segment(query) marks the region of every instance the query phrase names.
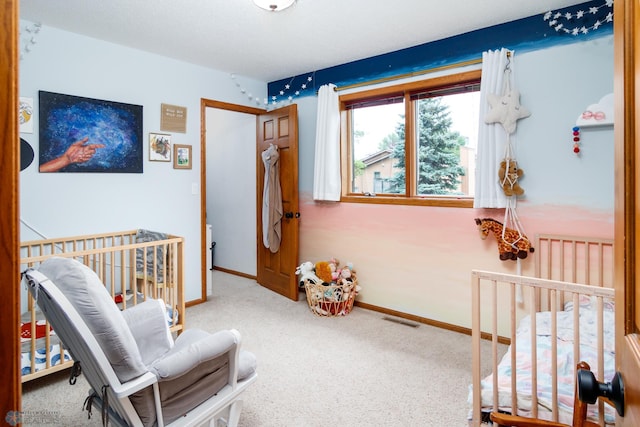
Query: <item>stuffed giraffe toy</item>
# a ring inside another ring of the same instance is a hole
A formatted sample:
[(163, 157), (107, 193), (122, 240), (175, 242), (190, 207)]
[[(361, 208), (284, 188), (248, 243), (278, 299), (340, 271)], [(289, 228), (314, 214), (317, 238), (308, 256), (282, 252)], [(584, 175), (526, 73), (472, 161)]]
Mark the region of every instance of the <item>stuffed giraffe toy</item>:
[[(477, 218), (475, 220), (483, 240), (488, 236), (489, 232), (493, 232), (498, 244), (499, 256), (501, 260), (515, 260), (519, 258), (523, 259), (527, 257), (528, 252), (534, 252), (534, 249), (526, 236), (513, 229), (504, 227), (503, 224), (491, 218), (485, 218), (481, 219)], [(503, 236), (503, 228), (504, 230), (504, 239)]]

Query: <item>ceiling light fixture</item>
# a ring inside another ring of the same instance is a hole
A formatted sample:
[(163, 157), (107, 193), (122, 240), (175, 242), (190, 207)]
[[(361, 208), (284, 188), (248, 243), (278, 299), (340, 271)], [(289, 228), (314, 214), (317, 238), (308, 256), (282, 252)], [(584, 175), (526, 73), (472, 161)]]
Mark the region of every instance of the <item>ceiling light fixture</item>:
[(253, 0), (254, 3), (259, 7), (266, 10), (275, 12), (276, 11), (281, 11), (289, 7), (294, 4), (296, 0)]

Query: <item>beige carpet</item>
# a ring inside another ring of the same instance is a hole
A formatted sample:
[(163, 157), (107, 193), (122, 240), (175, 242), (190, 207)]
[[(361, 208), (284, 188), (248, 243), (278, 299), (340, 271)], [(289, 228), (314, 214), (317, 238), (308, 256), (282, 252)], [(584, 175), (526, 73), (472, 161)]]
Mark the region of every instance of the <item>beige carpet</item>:
[[(466, 426), (469, 407), (467, 401), (468, 387), (471, 381), (471, 340), (469, 336), (423, 325), (414, 327), (384, 319), (385, 315), (356, 307), (348, 316), (331, 318), (319, 317), (311, 313), (305, 301), (294, 302), (261, 287), (255, 281), (215, 271), (213, 278), (214, 294), (208, 302), (188, 309), (186, 314), (187, 328), (199, 328), (210, 331), (226, 328), (237, 328), (243, 336), (243, 347), (257, 355), (259, 379), (245, 393), (243, 410), (240, 421), (240, 427), (396, 426), (401, 427)], [(23, 386), (24, 425), (100, 426), (100, 414), (95, 411), (91, 420), (87, 420), (87, 412), (81, 409), (88, 387), (82, 376), (74, 387), (67, 383), (68, 372), (64, 372), (27, 383)]]

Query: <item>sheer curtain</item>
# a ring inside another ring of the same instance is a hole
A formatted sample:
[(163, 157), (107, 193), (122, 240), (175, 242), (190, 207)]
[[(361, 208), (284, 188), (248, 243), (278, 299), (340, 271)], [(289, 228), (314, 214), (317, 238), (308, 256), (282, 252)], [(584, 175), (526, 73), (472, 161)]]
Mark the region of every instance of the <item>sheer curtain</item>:
[(508, 49), (503, 48), (499, 50), (483, 52), (482, 71), (480, 93), (479, 125), (476, 170), (476, 180), (474, 202), (474, 208), (503, 208), (507, 206), (507, 198), (502, 190), (498, 178), (498, 171), (500, 162), (504, 156), (509, 136), (500, 123), (485, 124), (485, 117), (490, 108), (487, 97), (491, 94), (503, 94), (506, 87), (510, 86), (513, 73), (513, 64), (507, 56)]
[(320, 87), (318, 94), (318, 102), (316, 136), (314, 172), (313, 197), (315, 201), (339, 201), (341, 194), (340, 151), (340, 125), (339, 98), (334, 84), (328, 84)]

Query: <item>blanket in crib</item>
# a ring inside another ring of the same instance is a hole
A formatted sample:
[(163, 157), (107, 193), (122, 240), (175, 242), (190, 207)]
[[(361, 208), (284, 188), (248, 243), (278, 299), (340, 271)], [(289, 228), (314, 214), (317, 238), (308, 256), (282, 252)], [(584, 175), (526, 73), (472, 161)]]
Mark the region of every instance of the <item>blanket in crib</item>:
[[(146, 273), (148, 278), (154, 278), (159, 281), (163, 279), (164, 260), (165, 260), (166, 245), (163, 245), (156, 248), (155, 252), (153, 247), (141, 248), (136, 249), (136, 272), (140, 278), (143, 274), (146, 267)], [(168, 235), (164, 233), (140, 229), (138, 229), (135, 238), (136, 243), (145, 242), (149, 242), (167, 239)], [(155, 260), (156, 270), (154, 273), (154, 251), (155, 253)]]
[[(579, 354), (575, 361), (573, 352), (574, 340), (572, 304), (565, 305), (565, 311), (557, 312), (557, 365), (559, 421), (571, 424), (575, 385), (574, 376), (576, 363), (581, 360), (588, 362), (597, 378), (597, 312), (586, 305), (580, 307), (579, 320), (580, 339)], [(511, 400), (511, 376), (515, 371), (517, 387), (517, 402), (520, 415), (528, 416), (531, 410), (532, 370), (533, 362), (531, 358), (531, 316), (522, 319), (516, 333), (515, 370), (511, 366), (512, 345), (499, 363), (497, 373), (498, 377), (499, 407), (503, 410), (510, 412)], [(541, 312), (536, 314), (537, 355), (537, 393), (539, 408), (539, 418), (548, 418), (552, 407), (552, 376), (551, 353), (552, 349), (551, 330), (551, 312)], [(613, 377), (615, 371), (614, 330), (614, 314), (610, 303), (603, 312), (604, 370), (604, 379), (607, 380)], [(493, 373), (482, 380), (482, 408), (493, 407)], [(605, 404), (605, 423), (615, 423), (614, 409)], [(589, 405), (588, 416), (593, 422), (598, 420), (597, 405)], [(469, 397), (471, 403), (472, 393)]]
[[(46, 347), (42, 347), (35, 350), (35, 372), (39, 371), (47, 367), (47, 362)], [(56, 344), (49, 347), (49, 366), (54, 366), (60, 364), (62, 359), (60, 352), (60, 344)], [(21, 352), (21, 374), (26, 375), (32, 373), (31, 368), (31, 352)], [(64, 351), (64, 362), (72, 360), (68, 352)]]

